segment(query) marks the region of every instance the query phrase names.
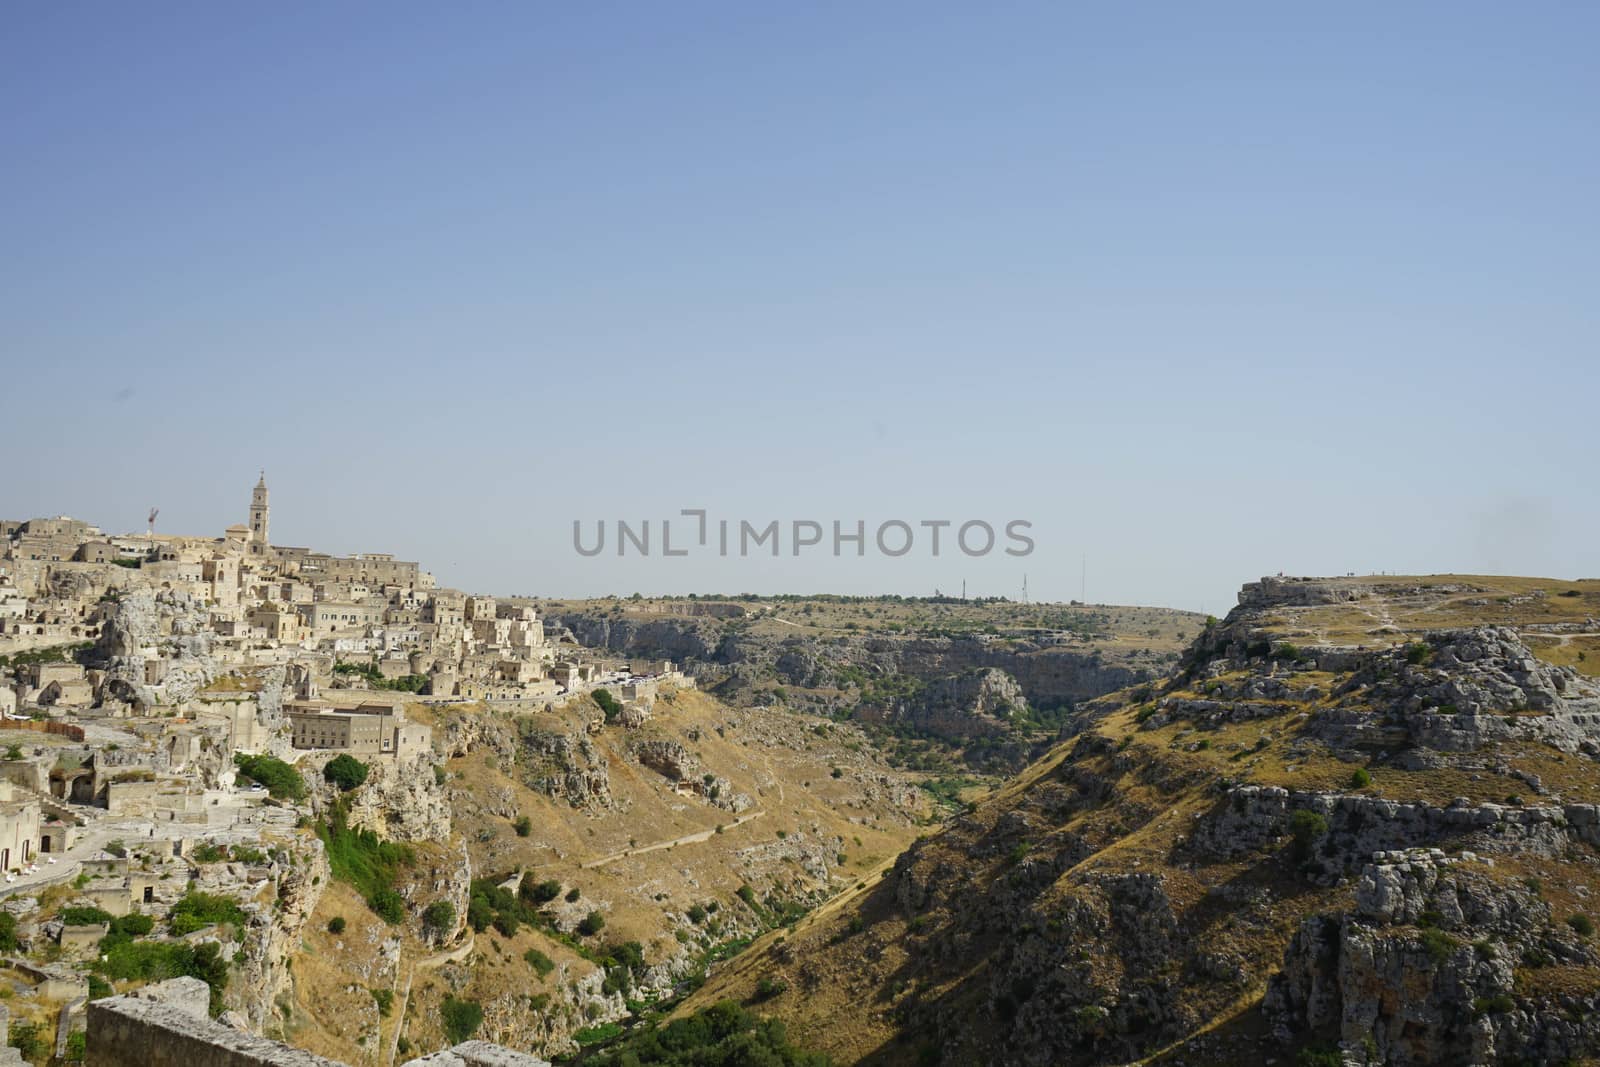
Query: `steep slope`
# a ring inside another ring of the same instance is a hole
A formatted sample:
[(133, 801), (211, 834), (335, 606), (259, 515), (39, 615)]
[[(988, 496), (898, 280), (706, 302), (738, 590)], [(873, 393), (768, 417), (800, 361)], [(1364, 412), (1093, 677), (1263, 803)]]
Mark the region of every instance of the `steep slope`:
[(1588, 890), (1600, 873), (1600, 687), (1555, 659), (1593, 667), (1566, 647), (1600, 630), (1600, 583), (1454, 578), (1256, 582), (1242, 593), (1240, 607), (1197, 639), (1174, 677), (1081, 708), (1078, 734), (985, 802), (908, 850), (888, 873), (730, 963), (684, 1009), (732, 996), (785, 1019), (798, 1042), (830, 1051), (840, 1063), (1260, 1063), (1286, 1056), (1349, 1064), (1577, 1062), (1600, 1051), (1600, 964)]
[[(344, 887), (328, 895), (295, 962), (299, 1000), (287, 1031), (294, 1043), (358, 1063), (385, 1063), (394, 1046), (423, 1051), (447, 1046), (446, 1005), (470, 1004), (483, 1013), (477, 1037), (553, 1057), (602, 1038), (698, 981), (710, 962), (736, 953), (755, 936), (815, 906), (893, 859), (933, 817), (933, 800), (915, 779), (887, 767), (858, 728), (784, 710), (732, 708), (689, 688), (659, 699), (648, 717), (631, 709), (609, 724), (591, 700), (516, 717), (472, 707), (410, 709), (433, 726), (453, 834), (448, 846), (423, 846), (399, 889), (419, 911), (435, 899), (452, 902), (458, 929), (427, 942), (410, 930), (383, 927)], [(486, 900), (502, 887), (493, 919), (472, 930), (475, 896)], [(367, 814), (369, 783), (347, 800), (353, 821)], [(393, 1017), (376, 1007), (373, 989), (391, 991)], [(343, 916), (349, 928), (337, 938), (324, 933), (329, 920)]]

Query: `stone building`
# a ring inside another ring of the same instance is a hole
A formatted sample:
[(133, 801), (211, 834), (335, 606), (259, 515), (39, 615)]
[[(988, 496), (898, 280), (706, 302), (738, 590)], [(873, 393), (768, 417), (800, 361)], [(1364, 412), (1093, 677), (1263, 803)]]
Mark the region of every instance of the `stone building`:
[(400, 708), (382, 703), (330, 704), (305, 702), (289, 704), (287, 708), (292, 734), (292, 744), (295, 749), (337, 751), (360, 757), (385, 755), (401, 758), (415, 755), (427, 749), (431, 742), (431, 732), (427, 726), (409, 723)]
[(17, 870), (32, 862), (41, 851), (41, 808), (39, 799), (9, 781), (0, 780), (0, 871)]

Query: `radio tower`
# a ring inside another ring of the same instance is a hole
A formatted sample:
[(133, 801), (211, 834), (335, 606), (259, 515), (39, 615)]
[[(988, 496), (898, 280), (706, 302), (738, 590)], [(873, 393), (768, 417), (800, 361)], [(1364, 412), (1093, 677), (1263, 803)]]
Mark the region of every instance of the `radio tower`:
[(1022, 587), (1022, 604), (1029, 604), (1027, 576), (1025, 572)]

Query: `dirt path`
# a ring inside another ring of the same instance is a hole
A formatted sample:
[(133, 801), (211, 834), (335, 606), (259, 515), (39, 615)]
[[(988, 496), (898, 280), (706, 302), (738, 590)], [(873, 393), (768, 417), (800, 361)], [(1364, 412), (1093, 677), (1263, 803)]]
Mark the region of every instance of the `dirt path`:
[(1600, 632), (1573, 632), (1551, 633), (1539, 631), (1519, 630), (1518, 635), (1525, 640), (1529, 638), (1554, 641), (1560, 646), (1565, 646), (1574, 638), (1595, 638), (1600, 637)]
[[(713, 828), (669, 840), (638, 847), (633, 847), (593, 860), (582, 863), (579, 869), (594, 869), (630, 856), (666, 849), (680, 844), (697, 843), (709, 840), (718, 830)], [(738, 818), (722, 827), (723, 830), (730, 829), (762, 816), (765, 812), (757, 811)]]
[(469, 929), (466, 941), (461, 945), (418, 960), (407, 971), (403, 989), (397, 987), (398, 995), (396, 999), (398, 1010), (393, 1011), (394, 1029), (390, 1039), (387, 1061), (392, 1067), (398, 1056), (398, 1043), (403, 1030), (409, 1003), (409, 998), (417, 971), (434, 969), (448, 962), (457, 962), (471, 954), (475, 947), (475, 935)]

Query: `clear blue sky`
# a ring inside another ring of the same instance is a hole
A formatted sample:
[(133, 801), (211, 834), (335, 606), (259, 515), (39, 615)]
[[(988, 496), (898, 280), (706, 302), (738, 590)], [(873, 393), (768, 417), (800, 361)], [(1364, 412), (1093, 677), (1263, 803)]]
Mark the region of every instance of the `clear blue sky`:
[[(1089, 599), (1224, 609), (1239, 583), (1262, 573), (1453, 570), (1600, 576), (1597, 328), (1600, 8), (1575, 4), (689, 4), (27, 4), (10, 6), (0, 38), (0, 334), (6, 458), (0, 466), (0, 516), (69, 513), (117, 530), (140, 528), (151, 504), (168, 532), (213, 532), (243, 518), (258, 467), (273, 486), (275, 540), (338, 551), (391, 550), (468, 589), (556, 594), (757, 590), (1018, 593), (1024, 572), (1036, 598), (1076, 597), (1086, 555)], [(1029, 518), (1038, 548), (1027, 558), (577, 558), (572, 520), (657, 518), (696, 505), (733, 519)]]

